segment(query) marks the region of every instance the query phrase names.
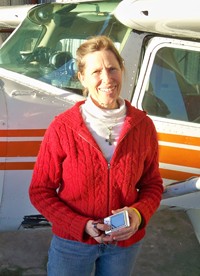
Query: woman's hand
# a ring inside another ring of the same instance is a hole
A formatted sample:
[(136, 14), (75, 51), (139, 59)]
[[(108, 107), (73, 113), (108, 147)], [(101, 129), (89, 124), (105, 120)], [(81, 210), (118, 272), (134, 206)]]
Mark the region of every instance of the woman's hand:
[(112, 233), (111, 234), (113, 240), (120, 241), (128, 239), (137, 232), (141, 222), (139, 217), (137, 213), (133, 208), (129, 207), (125, 207), (120, 209), (114, 210), (113, 209), (112, 214), (116, 214), (122, 211), (125, 211), (125, 209), (128, 213), (130, 221), (130, 225), (131, 226), (120, 229), (119, 230)]
[(109, 230), (110, 228), (110, 226), (105, 224), (104, 225), (102, 221), (95, 221), (89, 220), (86, 225), (85, 230), (86, 233), (92, 237), (99, 243), (112, 243), (113, 241), (113, 240), (112, 236), (106, 235), (105, 236), (105, 231)]
[(130, 222), (130, 226), (128, 227), (123, 228), (109, 234), (110, 235), (105, 235), (105, 231), (109, 230), (110, 229), (109, 225), (103, 224), (103, 222), (101, 221), (97, 221), (89, 220), (86, 225), (85, 229), (86, 233), (92, 237), (99, 243), (111, 243), (117, 241), (122, 241), (128, 239), (137, 232), (141, 222), (139, 217), (137, 213), (133, 208), (129, 207), (123, 207), (125, 208), (114, 210), (111, 213), (116, 214), (122, 211), (127, 210), (129, 216)]

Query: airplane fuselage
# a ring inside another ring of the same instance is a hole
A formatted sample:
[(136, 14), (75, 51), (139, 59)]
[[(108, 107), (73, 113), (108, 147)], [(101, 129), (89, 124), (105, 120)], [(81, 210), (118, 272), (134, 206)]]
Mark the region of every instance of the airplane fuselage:
[[(199, 76), (200, 68), (200, 34), (198, 30), (199, 19), (188, 21), (185, 14), (179, 18), (180, 28), (175, 29), (176, 18), (172, 16), (171, 21), (162, 20), (160, 13), (158, 18), (145, 15), (152, 6), (158, 8), (159, 4), (157, 0), (148, 0), (148, 6), (142, 18), (137, 17), (137, 12), (140, 16), (143, 5), (146, 1), (131, 1), (122, 1), (118, 7), (118, 2), (110, 1), (69, 4), (50, 4), (40, 5), (30, 10), (27, 17), (1, 48), (0, 53), (0, 231), (19, 229), (25, 216), (38, 214), (29, 201), (28, 190), (34, 165), (42, 138), (49, 124), (56, 115), (73, 106), (75, 102), (85, 98), (81, 95), (82, 87), (76, 78), (75, 53), (78, 46), (90, 36), (102, 34), (110, 36), (123, 57), (125, 64), (125, 73), (121, 96), (125, 98), (138, 108), (147, 112), (155, 124), (158, 134), (160, 153), (160, 170), (166, 188), (178, 181), (182, 183), (190, 177), (200, 177), (200, 80)], [(195, 218), (200, 217), (200, 193), (197, 186), (196, 190), (188, 191), (181, 195), (165, 199), (160, 203), (164, 206), (174, 206), (187, 210), (195, 229), (198, 238), (200, 238), (200, 222), (196, 223), (197, 219), (193, 219), (195, 212)], [(129, 13), (122, 17), (123, 11), (128, 5)], [(184, 26), (185, 21), (190, 22), (186, 30)], [(192, 8), (187, 17), (192, 17)]]

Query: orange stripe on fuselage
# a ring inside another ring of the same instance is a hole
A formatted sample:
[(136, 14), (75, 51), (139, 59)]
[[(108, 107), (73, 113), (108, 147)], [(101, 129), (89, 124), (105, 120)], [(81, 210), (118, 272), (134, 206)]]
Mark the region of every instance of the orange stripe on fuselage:
[(160, 168), (160, 170), (159, 168), (162, 178), (169, 179), (173, 180), (180, 181), (196, 176), (199, 176), (199, 174), (189, 173), (181, 171), (175, 171), (167, 169)]
[(0, 137), (40, 137), (44, 136), (44, 134), (46, 130), (44, 129), (9, 129), (5, 130), (0, 130)]
[[(172, 134), (158, 133), (158, 137), (159, 141), (164, 142), (173, 143), (173, 146), (167, 145), (159, 145), (159, 155), (160, 153), (159, 160), (160, 162), (170, 164), (189, 167), (198, 168), (200, 168), (200, 151), (198, 150), (193, 149), (189, 148), (191, 146), (195, 146), (200, 147), (200, 138), (198, 137), (183, 136), (179, 135)], [(188, 146), (188, 148), (178, 147), (176, 147), (176, 144), (181, 144), (187, 147)]]
[(5, 162), (7, 163), (0, 162), (0, 170), (33, 170), (34, 166), (35, 163), (33, 162)]
[(162, 133), (158, 133), (158, 137), (159, 141), (175, 143), (183, 144), (188, 145), (196, 146), (200, 146), (200, 137), (194, 137), (181, 135), (171, 134)]
[[(37, 156), (41, 141), (3, 141), (1, 142), (0, 143), (0, 157), (33, 157)], [(45, 132), (45, 129), (23, 129), (15, 130), (17, 129), (13, 129), (9, 130), (0, 130), (0, 138), (18, 138), (33, 137), (33, 140), (34, 140), (34, 137), (43, 137)]]
[(167, 146), (162, 146), (159, 146), (159, 161), (163, 163), (165, 163), (182, 166), (197, 168), (200, 168), (200, 152), (198, 151), (180, 148), (175, 148)]
[(0, 142), (0, 157), (33, 157), (37, 156), (41, 141), (17, 141), (13, 142)]

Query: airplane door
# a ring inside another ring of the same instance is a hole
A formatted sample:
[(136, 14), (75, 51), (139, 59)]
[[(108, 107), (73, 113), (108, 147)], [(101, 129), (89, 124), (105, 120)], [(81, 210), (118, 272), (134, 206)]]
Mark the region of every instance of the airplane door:
[(2, 197), (3, 193), (4, 177), (5, 173), (5, 169), (6, 163), (5, 165), (6, 157), (6, 153), (7, 131), (7, 113), (5, 97), (4, 84), (2, 80), (0, 80), (0, 207), (1, 205)]
[[(159, 157), (161, 174), (165, 184), (187, 179), (191, 177), (200, 175), (200, 73), (200, 43), (167, 38), (156, 37), (151, 39), (146, 49), (146, 51), (140, 72), (132, 103), (140, 109), (145, 110), (152, 119), (156, 127), (158, 134), (160, 152)], [(195, 201), (191, 201), (191, 207)]]

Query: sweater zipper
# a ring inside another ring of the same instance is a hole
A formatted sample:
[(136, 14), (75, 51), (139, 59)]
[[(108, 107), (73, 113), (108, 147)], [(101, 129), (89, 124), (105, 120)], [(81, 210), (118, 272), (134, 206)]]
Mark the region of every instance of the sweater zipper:
[[(109, 215), (110, 213), (111, 210), (110, 209), (111, 206), (110, 205), (110, 174), (111, 164), (109, 163), (107, 163), (108, 175), (108, 207), (107, 205), (108, 210), (107, 211)], [(97, 148), (90, 144), (86, 138), (79, 134), (80, 137), (88, 143), (94, 148), (99, 151)], [(126, 136), (127, 136), (128, 132), (122, 137), (122, 139), (118, 142), (121, 143), (123, 141)], [(100, 150), (101, 154), (102, 154), (102, 153)], [(112, 156), (111, 160), (113, 158)]]
[[(110, 214), (110, 172), (111, 164), (109, 163), (107, 163), (108, 175), (108, 200), (107, 213)], [(102, 154), (102, 152), (100, 151), (92, 145), (90, 144), (86, 138), (79, 134), (80, 137), (88, 143)]]
[(109, 163), (107, 164), (108, 168), (108, 204), (107, 208), (108, 208), (107, 212), (110, 216), (110, 172), (111, 164)]
[[(110, 163), (113, 158), (113, 155), (109, 163), (107, 163), (108, 173), (108, 212), (109, 216), (112, 209), (111, 206), (110, 197), (111, 199), (110, 194), (110, 187), (111, 189), (110, 184), (110, 175), (111, 163)], [(128, 132), (121, 138), (121, 139), (118, 144), (118, 145), (123, 141), (126, 136), (127, 136)]]

